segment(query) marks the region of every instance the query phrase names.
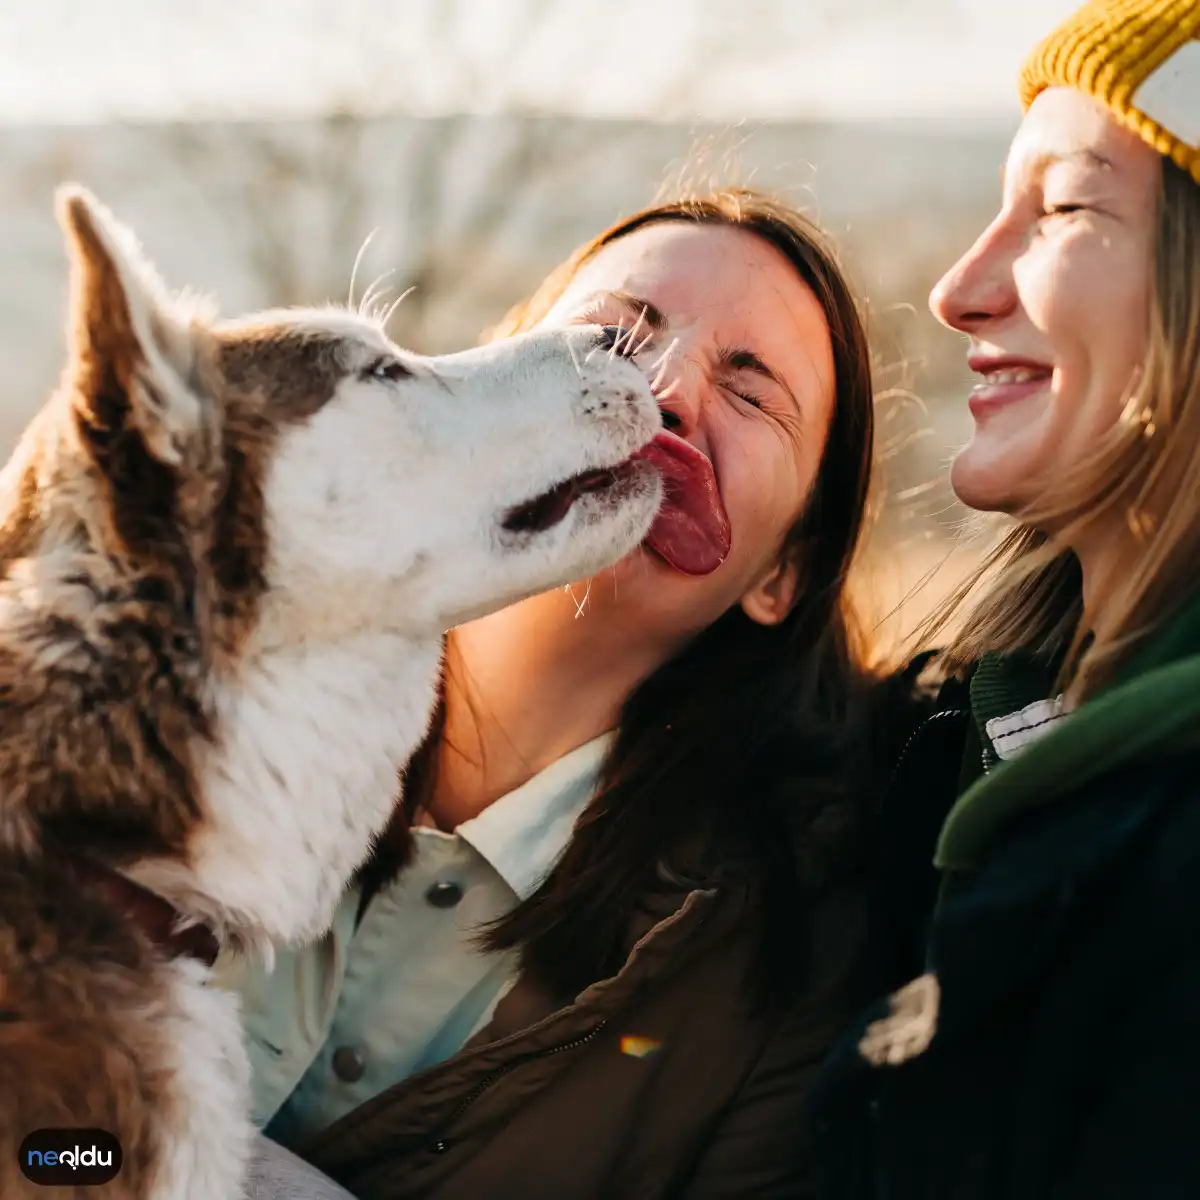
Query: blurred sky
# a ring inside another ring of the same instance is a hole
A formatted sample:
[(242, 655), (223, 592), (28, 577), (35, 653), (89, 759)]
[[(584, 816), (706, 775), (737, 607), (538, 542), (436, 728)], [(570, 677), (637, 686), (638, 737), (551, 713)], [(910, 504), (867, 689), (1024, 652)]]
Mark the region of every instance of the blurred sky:
[(670, 119), (954, 117), (1014, 115), (1014, 80), (1022, 55), (1079, 0), (140, 0), (138, 0), (0, 0), (0, 121), (14, 123), (310, 114), (336, 103), (361, 110), (398, 109), (424, 113), (522, 109)]

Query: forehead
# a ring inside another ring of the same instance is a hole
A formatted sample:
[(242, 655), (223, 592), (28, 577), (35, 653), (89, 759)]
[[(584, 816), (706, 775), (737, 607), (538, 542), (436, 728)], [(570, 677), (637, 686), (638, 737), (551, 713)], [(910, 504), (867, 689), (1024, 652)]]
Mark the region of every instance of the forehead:
[(754, 233), (726, 226), (663, 223), (644, 227), (601, 249), (575, 276), (547, 319), (568, 311), (589, 294), (617, 289), (654, 303), (674, 326), (699, 326), (725, 343), (725, 349), (750, 349), (761, 355), (777, 372), (802, 378), (814, 376), (821, 385), (832, 378), (832, 350), (827, 320), (814, 294), (779, 250)]
[(1061, 163), (1082, 169), (1106, 171), (1116, 185), (1137, 187), (1156, 180), (1159, 155), (1136, 134), (1118, 122), (1099, 101), (1073, 88), (1055, 86), (1040, 93), (1028, 111), (1012, 143), (1006, 166), (1006, 184), (1017, 185), (1030, 178), (1041, 166)]
[(216, 330), (222, 378), (227, 386), (269, 408), (278, 408), (293, 416), (302, 416), (316, 411), (332, 397), (340, 381), (374, 357), (393, 350), (381, 328), (369, 319), (347, 311), (287, 310), (219, 323)]

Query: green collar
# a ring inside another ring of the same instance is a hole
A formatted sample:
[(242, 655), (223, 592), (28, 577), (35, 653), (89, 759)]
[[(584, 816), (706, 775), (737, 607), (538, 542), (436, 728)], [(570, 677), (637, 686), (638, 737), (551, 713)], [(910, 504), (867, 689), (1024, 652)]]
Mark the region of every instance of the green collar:
[[(1176, 619), (1132, 658), (1107, 688), (1011, 760), (1000, 762), (961, 795), (943, 825), (934, 863), (943, 870), (977, 870), (999, 829), (1021, 812), (1053, 800), (1121, 766), (1180, 753), (1200, 746), (1200, 600), (1187, 606)], [(1037, 696), (1028, 695), (1031, 685), (1027, 666), (986, 658), (979, 665), (984, 677), (978, 691), (972, 683), (972, 704), (979, 726), (996, 713), (989, 711), (998, 695), (1016, 698), (1011, 711)], [(1022, 688), (1004, 687), (1018, 677)]]

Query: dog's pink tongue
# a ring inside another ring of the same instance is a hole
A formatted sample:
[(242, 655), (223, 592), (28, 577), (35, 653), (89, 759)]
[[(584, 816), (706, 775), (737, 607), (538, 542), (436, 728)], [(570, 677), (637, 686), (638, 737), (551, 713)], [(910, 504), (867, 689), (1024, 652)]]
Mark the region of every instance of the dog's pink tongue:
[(710, 461), (702, 452), (672, 433), (663, 432), (635, 456), (656, 465), (663, 478), (664, 496), (659, 512), (645, 541), (671, 566), (682, 573), (698, 576), (711, 573), (726, 559), (731, 546), (731, 531)]

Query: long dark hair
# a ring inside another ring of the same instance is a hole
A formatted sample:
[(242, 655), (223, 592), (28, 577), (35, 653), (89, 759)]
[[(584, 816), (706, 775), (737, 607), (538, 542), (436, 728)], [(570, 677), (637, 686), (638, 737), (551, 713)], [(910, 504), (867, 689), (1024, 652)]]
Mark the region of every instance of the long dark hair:
[(866, 685), (865, 649), (843, 586), (864, 525), (873, 453), (874, 413), (870, 356), (864, 324), (832, 247), (818, 228), (802, 214), (772, 198), (749, 190), (730, 190), (657, 205), (621, 221), (582, 247), (492, 333), (499, 337), (530, 327), (545, 315), (580, 267), (607, 245), (647, 225), (676, 222), (737, 227), (763, 239), (783, 254), (820, 303), (832, 337), (836, 390), (828, 441), (810, 499), (786, 536), (780, 555), (800, 561), (803, 584), (792, 612), (777, 627), (760, 626), (735, 606), (635, 689), (625, 703), (613, 746), (602, 769), (599, 791), (581, 818), (563, 859), (538, 890), (488, 931), (485, 943), (492, 949), (521, 948), (525, 966), (564, 991), (575, 991), (619, 968), (628, 949), (624, 940), (636, 904), (682, 845), (704, 844), (715, 869), (746, 873), (760, 893), (761, 974), (780, 984), (804, 972), (796, 907), (850, 866), (860, 844), (857, 832)]
[[(741, 188), (660, 204), (625, 219), (581, 247), (490, 334), (500, 338), (530, 327), (544, 317), (579, 268), (604, 247), (646, 225), (673, 222), (737, 227), (763, 239), (783, 254), (821, 304), (830, 331), (835, 365), (835, 397), (827, 444), (809, 500), (785, 537), (780, 556), (798, 561), (803, 582), (793, 610), (776, 626), (757, 625), (736, 605), (638, 686), (626, 700), (596, 795), (581, 817), (563, 858), (536, 892), (484, 932), (483, 943), (490, 950), (520, 949), (523, 966), (561, 994), (571, 995), (622, 966), (631, 917), (661, 871), (696, 871), (683, 849), (704, 846), (706, 869), (748, 881), (756, 898), (759, 994), (790, 994), (805, 976), (805, 917), (815, 896), (855, 870), (865, 844), (861, 822), (868, 763), (866, 705), (872, 691), (865, 646), (844, 585), (865, 521), (873, 452), (874, 417), (871, 363), (863, 321), (830, 242), (806, 216), (769, 196)], [(425, 790), (438, 724), (408, 771), (409, 805)]]

